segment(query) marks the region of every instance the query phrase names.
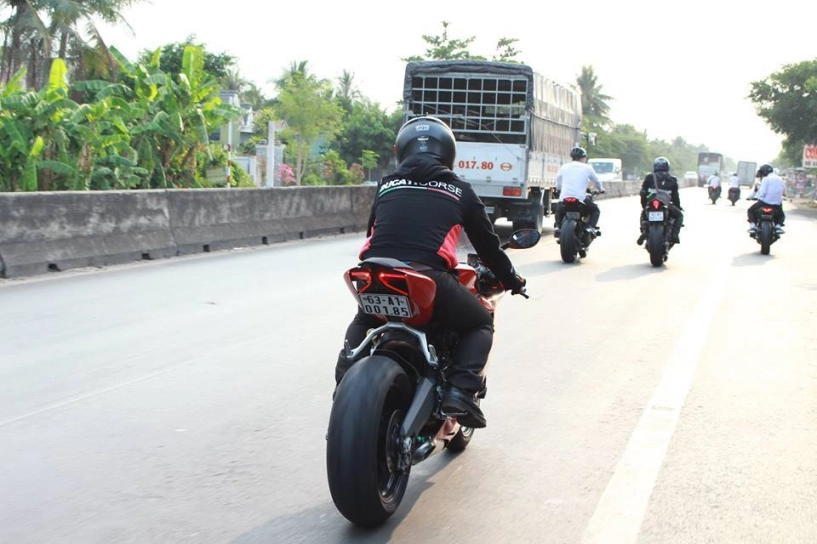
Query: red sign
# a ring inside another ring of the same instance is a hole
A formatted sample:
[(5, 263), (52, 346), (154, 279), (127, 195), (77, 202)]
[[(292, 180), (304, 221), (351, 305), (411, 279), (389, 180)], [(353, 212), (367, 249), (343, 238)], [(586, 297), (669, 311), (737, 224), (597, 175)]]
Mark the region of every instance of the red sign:
[(803, 168), (817, 168), (817, 145), (810, 145), (804, 146), (803, 155)]

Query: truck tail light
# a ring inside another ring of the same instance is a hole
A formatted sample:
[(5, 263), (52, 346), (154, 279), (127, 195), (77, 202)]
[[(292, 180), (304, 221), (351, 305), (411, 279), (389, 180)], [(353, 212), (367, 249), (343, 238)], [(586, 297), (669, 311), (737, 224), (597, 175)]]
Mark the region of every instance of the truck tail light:
[(507, 186), (503, 188), (503, 196), (510, 197), (521, 197), (522, 193), (521, 187), (517, 186)]

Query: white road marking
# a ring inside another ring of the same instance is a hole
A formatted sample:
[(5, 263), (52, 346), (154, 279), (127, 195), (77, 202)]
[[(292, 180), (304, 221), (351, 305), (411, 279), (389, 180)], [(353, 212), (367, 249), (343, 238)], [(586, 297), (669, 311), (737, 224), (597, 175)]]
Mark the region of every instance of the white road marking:
[(636, 542), (654, 485), (676, 426), (681, 410), (690, 387), (709, 331), (712, 327), (727, 279), (728, 260), (722, 260), (714, 269), (713, 279), (697, 305), (676, 345), (668, 364), (654, 394), (647, 404), (610, 481), (604, 491), (583, 535), (582, 544), (628, 544)]

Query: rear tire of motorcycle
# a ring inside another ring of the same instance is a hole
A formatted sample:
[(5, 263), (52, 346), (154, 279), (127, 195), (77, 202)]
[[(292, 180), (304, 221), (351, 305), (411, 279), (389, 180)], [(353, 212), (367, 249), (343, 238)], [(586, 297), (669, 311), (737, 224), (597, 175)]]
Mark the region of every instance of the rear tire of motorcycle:
[(575, 220), (571, 219), (565, 219), (562, 224), (561, 229), (560, 244), (560, 251), (562, 260), (566, 263), (573, 263), (575, 260), (577, 252), (576, 244), (576, 238), (575, 234), (576, 226)]
[(340, 513), (355, 525), (366, 527), (378, 527), (397, 510), (405, 493), (410, 473), (410, 463), (403, 473), (396, 468), (399, 427), (411, 402), (412, 388), (407, 374), (396, 362), (384, 356), (371, 356), (358, 361), (346, 374), (338, 387), (329, 420), (326, 455), (328, 483), (332, 499)]
[(654, 267), (658, 267), (662, 266), (665, 260), (664, 235), (664, 227), (661, 225), (650, 225), (649, 228), (647, 242), (651, 265)]
[(769, 255), (770, 251), (771, 242), (773, 237), (773, 229), (771, 223), (768, 221), (761, 222), (759, 236), (761, 247), (760, 251), (762, 255)]
[(446, 448), (449, 451), (453, 453), (460, 453), (467, 447), (473, 437), (475, 431), (473, 428), (461, 426), (454, 438), (450, 440)]

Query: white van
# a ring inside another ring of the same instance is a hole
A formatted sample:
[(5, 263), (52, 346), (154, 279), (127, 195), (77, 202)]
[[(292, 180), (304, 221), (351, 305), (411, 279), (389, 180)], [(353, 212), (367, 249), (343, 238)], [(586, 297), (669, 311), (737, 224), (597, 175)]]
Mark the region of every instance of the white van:
[(602, 183), (611, 182), (623, 181), (622, 172), (622, 163), (621, 159), (613, 158), (592, 158), (588, 160), (588, 164), (592, 166), (596, 173), (599, 179)]

